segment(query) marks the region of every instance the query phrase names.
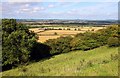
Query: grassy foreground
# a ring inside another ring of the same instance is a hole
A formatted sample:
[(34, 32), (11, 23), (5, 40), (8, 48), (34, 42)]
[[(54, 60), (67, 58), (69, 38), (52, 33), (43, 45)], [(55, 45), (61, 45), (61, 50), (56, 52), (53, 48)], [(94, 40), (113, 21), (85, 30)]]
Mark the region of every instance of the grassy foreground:
[(102, 47), (87, 51), (79, 51), (81, 50), (71, 52), (69, 53), (62, 54), (54, 56), (47, 60), (41, 62), (33, 63), (27, 66), (21, 67), (14, 69), (6, 71), (1, 74), (4, 76), (117, 76), (118, 74), (118, 60), (116, 59), (116, 55), (118, 55), (118, 47), (114, 48), (109, 48), (105, 46)]

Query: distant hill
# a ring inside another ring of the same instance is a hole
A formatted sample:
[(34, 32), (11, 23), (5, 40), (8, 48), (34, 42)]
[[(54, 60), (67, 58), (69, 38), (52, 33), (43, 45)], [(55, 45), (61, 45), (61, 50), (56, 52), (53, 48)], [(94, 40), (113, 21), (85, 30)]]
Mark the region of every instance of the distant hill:
[(73, 19), (74, 20), (70, 19), (17, 19), (17, 22), (29, 23), (33, 22), (31, 23), (38, 23), (42, 24), (40, 23), (49, 24), (68, 24), (66, 23), (70, 24), (68, 23), (73, 24), (79, 24), (83, 25), (81, 24), (86, 25), (107, 25), (114, 24), (118, 24), (118, 21), (116, 20), (87, 20)]

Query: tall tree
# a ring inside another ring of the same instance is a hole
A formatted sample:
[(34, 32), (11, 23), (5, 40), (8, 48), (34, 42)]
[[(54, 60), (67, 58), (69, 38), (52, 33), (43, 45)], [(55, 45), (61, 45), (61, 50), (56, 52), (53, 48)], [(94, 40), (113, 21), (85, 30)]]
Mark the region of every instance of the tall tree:
[(3, 60), (2, 62), (3, 66), (9, 65), (13, 65), (25, 63), (29, 60), (31, 49), (32, 51), (33, 46), (35, 43), (37, 38), (35, 33), (32, 32), (28, 30), (28, 29), (25, 25), (19, 24), (17, 24), (15, 19), (2, 19), (2, 27), (3, 31), (2, 40), (2, 56)]

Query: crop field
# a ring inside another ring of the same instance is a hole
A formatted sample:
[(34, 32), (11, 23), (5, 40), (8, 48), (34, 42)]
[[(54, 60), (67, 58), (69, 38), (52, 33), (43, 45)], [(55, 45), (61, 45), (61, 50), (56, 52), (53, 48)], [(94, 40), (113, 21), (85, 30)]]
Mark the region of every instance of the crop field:
[(56, 35), (61, 35), (59, 36), (66, 35), (74, 35), (78, 33), (83, 33), (85, 31), (78, 31), (66, 30), (47, 30), (49, 31), (45, 31), (37, 34), (40, 35), (54, 35), (56, 32)]
[(110, 48), (106, 46), (102, 46), (102, 47), (87, 51), (83, 51), (79, 50), (54, 56), (49, 59), (43, 60), (45, 61), (40, 61), (36, 63), (33, 63), (27, 66), (20, 67), (15, 69), (9, 70), (2, 73), (3, 76), (118, 76), (118, 61), (116, 57), (118, 54), (118, 47), (114, 48)]
[[(29, 30), (33, 31), (38, 34), (39, 37), (38, 42), (44, 42), (49, 39), (55, 39), (61, 36), (69, 36), (67, 35), (73, 36), (79, 33), (83, 33), (87, 31), (91, 31), (94, 32), (100, 29), (103, 29), (105, 27), (46, 27), (43, 29), (41, 28), (30, 28)], [(44, 30), (44, 29), (48, 29), (48, 28), (52, 30)]]
[(39, 36), (38, 42), (45, 42), (46, 40), (59, 38), (61, 36)]
[(39, 28), (33, 28), (28, 30), (33, 31), (36, 33), (38, 33), (45, 30), (39, 30)]

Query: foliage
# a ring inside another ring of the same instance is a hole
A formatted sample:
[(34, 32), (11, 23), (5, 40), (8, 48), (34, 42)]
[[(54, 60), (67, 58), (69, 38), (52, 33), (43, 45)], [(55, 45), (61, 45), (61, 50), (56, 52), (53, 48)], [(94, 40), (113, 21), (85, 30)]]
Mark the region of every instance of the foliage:
[(52, 48), (51, 50), (51, 54), (54, 54), (52, 55), (56, 54), (65, 53), (70, 51), (71, 47), (70, 46), (70, 42), (72, 39), (72, 37), (68, 36), (66, 37), (61, 37), (57, 39), (52, 39), (45, 42), (45, 44), (46, 44)]
[(15, 19), (2, 19), (2, 27), (3, 31), (2, 40), (2, 60), (3, 58), (2, 62), (3, 70), (6, 70), (11, 68), (15, 66), (21, 65), (27, 63), (29, 63), (29, 61), (34, 60), (39, 60), (44, 57), (50, 56), (50, 47), (46, 45), (39, 43), (36, 41), (38, 37), (37, 36), (36, 34), (31, 31), (29, 31), (28, 27), (27, 27), (24, 25), (20, 23), (17, 23)]
[(108, 41), (107, 43), (109, 47), (115, 47), (120, 45), (118, 42), (119, 41), (117, 37), (110, 37), (109, 36)]
[(29, 55), (33, 47), (35, 42), (36, 42), (36, 34), (32, 32), (29, 31), (27, 27), (21, 24), (17, 24), (16, 21), (17, 20), (11, 19), (2, 19), (2, 25), (3, 33), (2, 40), (3, 38), (2, 45), (2, 50), (3, 66), (10, 65), (22, 64), (28, 62), (29, 60), (30, 55)]
[(81, 33), (76, 35), (74, 39), (73, 37), (73, 40), (71, 42), (71, 46), (73, 50), (89, 50), (100, 46), (101, 45), (97, 42), (98, 36), (96, 33), (88, 32), (84, 33)]
[(102, 46), (108, 44), (106, 45), (113, 46), (119, 46), (118, 39), (116, 38), (120, 37), (118, 35), (119, 31), (118, 30), (118, 26), (110, 26), (108, 27), (104, 28), (106, 29), (102, 29), (96, 32), (92, 32), (88, 31), (84, 33), (80, 33), (78, 34), (74, 37), (70, 39), (66, 37), (67, 38), (63, 37), (56, 39), (52, 40), (48, 40), (45, 44), (48, 44), (46, 45), (51, 46), (52, 50), (51, 49), (51, 54), (58, 53), (58, 54), (60, 53), (64, 53), (64, 51), (67, 52), (65, 51), (78, 50), (89, 50)]

